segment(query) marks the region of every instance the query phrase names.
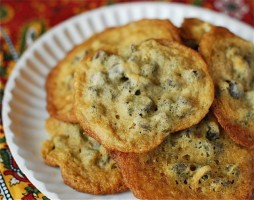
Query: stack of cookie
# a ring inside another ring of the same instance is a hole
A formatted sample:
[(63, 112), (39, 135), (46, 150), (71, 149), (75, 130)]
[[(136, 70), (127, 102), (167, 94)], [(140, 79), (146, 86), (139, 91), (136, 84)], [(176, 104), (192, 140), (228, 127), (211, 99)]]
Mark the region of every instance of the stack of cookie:
[(228, 30), (197, 19), (185, 19), (180, 29), (176, 27), (168, 20), (144, 19), (119, 27), (111, 28), (96, 34), (70, 52), (49, 74), (46, 82), (47, 100), (47, 107), (50, 117), (46, 122), (46, 127), (51, 137), (42, 145), (42, 156), (48, 165), (60, 167), (64, 182), (76, 190), (92, 194), (110, 194), (125, 191), (129, 188), (137, 198), (146, 199), (247, 199), (251, 197), (254, 186), (254, 72), (254, 45), (233, 34)]

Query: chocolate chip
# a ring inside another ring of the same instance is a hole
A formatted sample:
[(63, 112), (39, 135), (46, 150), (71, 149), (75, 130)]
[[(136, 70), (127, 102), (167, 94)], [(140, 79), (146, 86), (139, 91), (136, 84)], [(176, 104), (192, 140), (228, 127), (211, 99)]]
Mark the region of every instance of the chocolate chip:
[(218, 133), (213, 131), (210, 126), (209, 128), (208, 126), (208, 131), (206, 133), (206, 138), (210, 141), (216, 141), (214, 140), (219, 139), (219, 134)]
[(193, 75), (197, 77), (198, 76), (198, 72), (195, 70), (192, 71), (193, 74), (195, 74)]
[(136, 97), (137, 96), (141, 94), (140, 90), (137, 90), (135, 93)]
[(184, 176), (185, 172), (186, 168), (187, 170), (187, 165), (186, 165), (183, 163), (176, 163), (172, 168), (173, 171), (179, 176)]
[(231, 81), (227, 81), (229, 84), (228, 90), (231, 97), (233, 97), (235, 99), (239, 99), (241, 96), (241, 92), (239, 88), (239, 85), (235, 82)]
[(129, 78), (124, 76), (123, 77), (122, 76), (120, 80), (124, 82), (129, 80)]
[(206, 174), (202, 176), (201, 179), (203, 180), (207, 180), (208, 179), (208, 175)]

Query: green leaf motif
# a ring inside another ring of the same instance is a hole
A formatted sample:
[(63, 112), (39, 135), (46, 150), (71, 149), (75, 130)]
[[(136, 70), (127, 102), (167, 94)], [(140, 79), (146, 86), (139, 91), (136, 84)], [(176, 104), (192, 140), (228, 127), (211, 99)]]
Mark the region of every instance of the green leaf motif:
[(193, 3), (194, 5), (198, 6), (202, 6), (203, 0), (194, 0)]
[(2, 66), (0, 66), (0, 75), (1, 77), (5, 76), (6, 72), (6, 68), (5, 68)]
[[(24, 26), (21, 37), (21, 44), (19, 52), (19, 55), (21, 55), (25, 50), (27, 46), (27, 40), (29, 36), (32, 40), (34, 40), (38, 38), (46, 31), (46, 27), (44, 21), (36, 20), (35, 20)], [(35, 32), (30, 32), (33, 31)]]
[(51, 200), (45, 196), (43, 196), (42, 199), (45, 200)]
[(6, 139), (7, 138), (4, 137), (0, 138), (0, 143), (6, 143)]
[(0, 5), (0, 20), (4, 18), (8, 15), (8, 13), (6, 9), (3, 5)]
[(0, 155), (3, 161), (3, 163), (5, 168), (10, 170), (11, 168), (10, 158), (8, 153), (7, 150), (8, 149), (0, 149)]

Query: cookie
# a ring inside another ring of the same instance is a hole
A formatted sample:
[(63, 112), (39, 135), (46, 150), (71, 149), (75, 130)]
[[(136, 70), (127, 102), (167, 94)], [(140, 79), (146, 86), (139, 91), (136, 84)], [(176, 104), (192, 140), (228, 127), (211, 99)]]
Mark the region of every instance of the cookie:
[(58, 166), (60, 167), (64, 183), (81, 192), (84, 192), (92, 194), (112, 194), (128, 190), (124, 183), (121, 173), (117, 167), (115, 162), (109, 156), (105, 148), (93, 139), (85, 134), (82, 130), (79, 125), (63, 122), (53, 118), (49, 118), (46, 122), (46, 127), (51, 135), (50, 139), (49, 139), (44, 142), (41, 150), (44, 161), (51, 166)]
[(52, 69), (47, 77), (46, 82), (47, 106), (47, 110), (51, 116), (62, 121), (76, 123), (77, 121), (76, 117), (73, 111), (73, 82), (74, 72), (76, 67), (79, 62), (79, 60), (87, 54), (87, 45), (86, 43), (77, 47), (67, 54), (67, 55), (63, 60), (59, 62), (57, 66)]
[(216, 119), (210, 115), (205, 118), (197, 125), (185, 130), (171, 134), (166, 138), (162, 144), (155, 149), (147, 153), (136, 154), (130, 153), (112, 152), (112, 156), (117, 162), (121, 170), (127, 185), (137, 198), (142, 199), (184, 199), (188, 200), (197, 199), (217, 199), (226, 199), (230, 200), (249, 199), (254, 187), (254, 164), (253, 155), (248, 149), (244, 148), (232, 141), (228, 135), (219, 125)]
[(75, 92), (75, 107), (76, 115), (83, 129), (107, 148), (127, 152), (145, 152), (159, 145), (166, 136), (173, 132), (187, 128), (197, 123), (206, 115), (213, 100), (214, 88), (212, 81), (207, 71), (207, 66), (201, 57), (197, 52), (178, 43), (166, 40), (155, 40), (151, 39), (143, 42), (138, 45), (132, 45), (116, 53), (102, 50), (98, 51), (85, 60), (82, 60), (75, 74), (74, 84)]
[(225, 28), (220, 27), (216, 27), (204, 35), (200, 43), (200, 52), (208, 64), (210, 73), (214, 81), (216, 93), (214, 102), (212, 107), (213, 111), (222, 127), (224, 128), (234, 141), (249, 148), (254, 148), (254, 44), (235, 35)]
[(210, 31), (212, 27), (215, 27), (212, 24), (205, 21), (201, 20), (197, 18), (185, 18), (181, 25), (180, 29), (180, 34), (183, 40), (184, 44), (185, 44), (190, 47), (197, 50), (199, 45), (199, 43), (202, 37), (206, 32)]
[(110, 28), (100, 33), (94, 35), (86, 41), (69, 52), (65, 58), (61, 61), (58, 64), (49, 74), (47, 78), (46, 84), (47, 98), (47, 109), (51, 116), (63, 121), (75, 123), (78, 122), (74, 112), (73, 111), (73, 98), (74, 94), (73, 85), (73, 79), (75, 70), (81, 58), (85, 57), (88, 54), (100, 48), (122, 48), (131, 44), (138, 43), (146, 39), (151, 38), (164, 38), (180, 42), (180, 36), (178, 30), (169, 20), (147, 19), (143, 19), (126, 25), (114, 28)]

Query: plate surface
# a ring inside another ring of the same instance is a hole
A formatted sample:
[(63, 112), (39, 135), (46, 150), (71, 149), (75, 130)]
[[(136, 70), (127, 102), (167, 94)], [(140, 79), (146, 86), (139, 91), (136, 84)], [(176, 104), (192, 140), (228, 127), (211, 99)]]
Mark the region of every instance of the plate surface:
[(13, 156), (20, 168), (30, 181), (44, 194), (51, 199), (135, 199), (131, 192), (126, 192), (121, 194), (102, 196), (96, 196), (78, 192), (63, 184), (59, 169), (50, 167), (45, 165), (41, 157), (40, 150), (42, 142), (49, 136), (44, 127), (44, 122), (48, 115), (46, 108), (46, 95), (44, 87), (46, 77), (49, 72), (66, 54), (71, 49), (76, 45), (79, 44), (94, 33), (101, 31), (108, 27), (121, 25), (136, 20), (143, 18), (150, 18), (169, 19), (179, 27), (184, 17), (196, 17), (210, 22), (217, 25), (223, 26), (228, 28), (233, 32), (250, 41), (254, 42), (254, 28), (221, 14), (200, 8), (187, 6), (182, 4), (150, 2), (148, 3), (141, 3), (121, 4), (105, 7), (76, 16), (60, 24), (46, 33), (39, 39), (26, 51), (18, 62), (8, 81), (5, 91), (3, 103), (3, 124), (7, 142)]

